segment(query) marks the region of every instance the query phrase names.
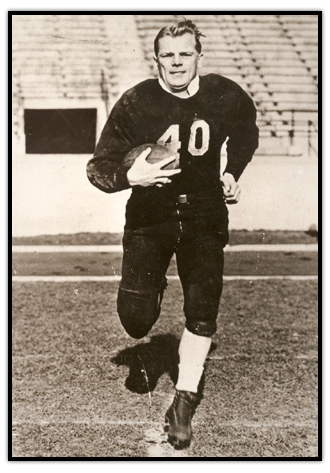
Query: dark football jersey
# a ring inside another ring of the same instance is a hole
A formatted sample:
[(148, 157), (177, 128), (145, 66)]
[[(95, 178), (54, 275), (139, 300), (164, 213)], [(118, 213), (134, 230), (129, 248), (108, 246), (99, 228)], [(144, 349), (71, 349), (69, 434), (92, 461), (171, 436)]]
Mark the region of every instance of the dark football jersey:
[(231, 173), (237, 181), (258, 146), (258, 129), (256, 125), (256, 110), (252, 100), (246, 92), (236, 83), (219, 75), (211, 74), (200, 77), (200, 87), (196, 94), (186, 99), (179, 98), (165, 91), (160, 85), (157, 79), (146, 80), (126, 92), (115, 105), (104, 128), (93, 157), (88, 164), (87, 171), (88, 176), (93, 185), (106, 192), (115, 192), (129, 187), (126, 175), (127, 169), (121, 166), (122, 159), (132, 149), (144, 143), (163, 143), (179, 154), (181, 173), (173, 177), (172, 183), (161, 188), (153, 188), (152, 192), (159, 191), (176, 195), (199, 193), (219, 186), (220, 168), (220, 150), (227, 138), (227, 152), (228, 162), (225, 172)]

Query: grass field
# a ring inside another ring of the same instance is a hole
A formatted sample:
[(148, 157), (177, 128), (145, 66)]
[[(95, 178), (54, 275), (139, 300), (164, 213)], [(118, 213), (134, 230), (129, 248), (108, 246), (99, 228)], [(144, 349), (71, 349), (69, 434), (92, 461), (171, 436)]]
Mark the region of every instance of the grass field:
[[(264, 281), (225, 281), (217, 328), (207, 362), (203, 399), (193, 419), (194, 438), (188, 450), (176, 451), (167, 442), (163, 428), (164, 414), (172, 399), (177, 372), (176, 352), (184, 325), (182, 292), (179, 281), (171, 280), (164, 296), (162, 315), (148, 337), (140, 341), (130, 340), (120, 325), (116, 311), (117, 282), (13, 283), (12, 358), (13, 387), (12, 412), (13, 426), (12, 457), (79, 458), (121, 457), (246, 458), (312, 458), (318, 456), (317, 406), (318, 294), (317, 281), (268, 280)], [(108, 255), (96, 254), (94, 267), (88, 258), (82, 264), (82, 255), (66, 255), (67, 260), (29, 260), (31, 255), (17, 254), (23, 260), (14, 260), (21, 274), (49, 274), (53, 271), (68, 274), (83, 272), (75, 267), (90, 268), (89, 274), (103, 267), (101, 274), (108, 274), (113, 262), (106, 259)], [(316, 254), (268, 256), (263, 269), (271, 268), (274, 275), (287, 260), (285, 274), (314, 274), (316, 270)], [(249, 255), (228, 255), (225, 261), (229, 271), (234, 264), (228, 257), (246, 258), (246, 262), (236, 266), (234, 273), (243, 274), (254, 268)], [(175, 266), (171, 266), (169, 274), (175, 274)]]
[[(19, 253), (13, 254), (13, 275), (91, 275), (121, 275), (121, 253), (102, 253)], [(318, 270), (318, 260), (317, 253), (309, 252), (239, 252), (226, 254), (224, 275), (231, 275), (316, 275)], [(171, 261), (168, 271), (169, 275), (177, 274), (175, 256)]]

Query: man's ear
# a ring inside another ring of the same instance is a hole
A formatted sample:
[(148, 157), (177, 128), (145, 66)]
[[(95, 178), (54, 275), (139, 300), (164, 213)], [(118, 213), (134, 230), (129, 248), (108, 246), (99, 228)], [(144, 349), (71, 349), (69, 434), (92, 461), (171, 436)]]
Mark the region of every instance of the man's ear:
[(197, 66), (198, 68), (202, 67), (202, 66), (204, 62), (204, 55), (201, 53), (198, 57), (198, 62)]
[(158, 65), (159, 67), (158, 62), (158, 61), (156, 57), (153, 57), (154, 62), (155, 60), (155, 65), (154, 66), (157, 71), (158, 69)]

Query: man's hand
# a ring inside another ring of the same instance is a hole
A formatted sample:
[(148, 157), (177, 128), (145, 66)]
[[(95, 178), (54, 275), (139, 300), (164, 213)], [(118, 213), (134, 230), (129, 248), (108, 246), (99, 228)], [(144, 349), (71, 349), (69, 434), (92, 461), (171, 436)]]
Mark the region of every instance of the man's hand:
[(220, 179), (222, 183), (224, 190), (224, 199), (227, 204), (235, 204), (239, 202), (241, 190), (240, 188), (236, 182), (234, 177), (230, 174), (229, 173), (225, 173)]
[(175, 155), (153, 164), (148, 163), (146, 159), (151, 152), (151, 148), (148, 148), (139, 155), (127, 173), (127, 179), (131, 187), (132, 186), (143, 186), (141, 187), (155, 186), (160, 187), (171, 182), (170, 177), (181, 172), (181, 169), (164, 170), (162, 168), (176, 159)]

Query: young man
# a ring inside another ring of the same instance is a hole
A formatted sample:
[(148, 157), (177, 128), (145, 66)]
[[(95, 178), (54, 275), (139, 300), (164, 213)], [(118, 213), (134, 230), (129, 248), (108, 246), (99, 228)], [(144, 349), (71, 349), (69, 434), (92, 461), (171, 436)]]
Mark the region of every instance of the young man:
[[(186, 322), (179, 348), (179, 372), (174, 400), (166, 414), (166, 420), (169, 424), (169, 441), (177, 448), (186, 448), (190, 443), (192, 434), (191, 419), (198, 401), (198, 387), (216, 326), (220, 298), (222, 290), (223, 250), (228, 241), (228, 213), (226, 205), (238, 202), (240, 191), (237, 181), (258, 146), (258, 129), (256, 125), (256, 110), (250, 97), (235, 83), (219, 75), (212, 74), (199, 77), (198, 71), (203, 61), (200, 33), (194, 23), (186, 19), (176, 25), (163, 28), (158, 34), (154, 43), (156, 61), (160, 78), (144, 81), (126, 92), (115, 105), (102, 133), (93, 158), (88, 164), (87, 173), (92, 184), (105, 192), (115, 192), (131, 187), (132, 193), (126, 208), (126, 222), (123, 243), (124, 251), (121, 282), (117, 302), (118, 312), (122, 325), (130, 336), (139, 339), (146, 336), (158, 318), (166, 280), (165, 275), (172, 255), (176, 253), (178, 271), (184, 294), (184, 311)], [(130, 150), (144, 143), (162, 143), (172, 149), (174, 156), (155, 164), (149, 164), (146, 159), (150, 150), (144, 151), (136, 160), (129, 170), (120, 163)], [(227, 138), (228, 165), (220, 174), (220, 149)], [(180, 169), (164, 170), (164, 166), (175, 158), (178, 152), (180, 159)]]

